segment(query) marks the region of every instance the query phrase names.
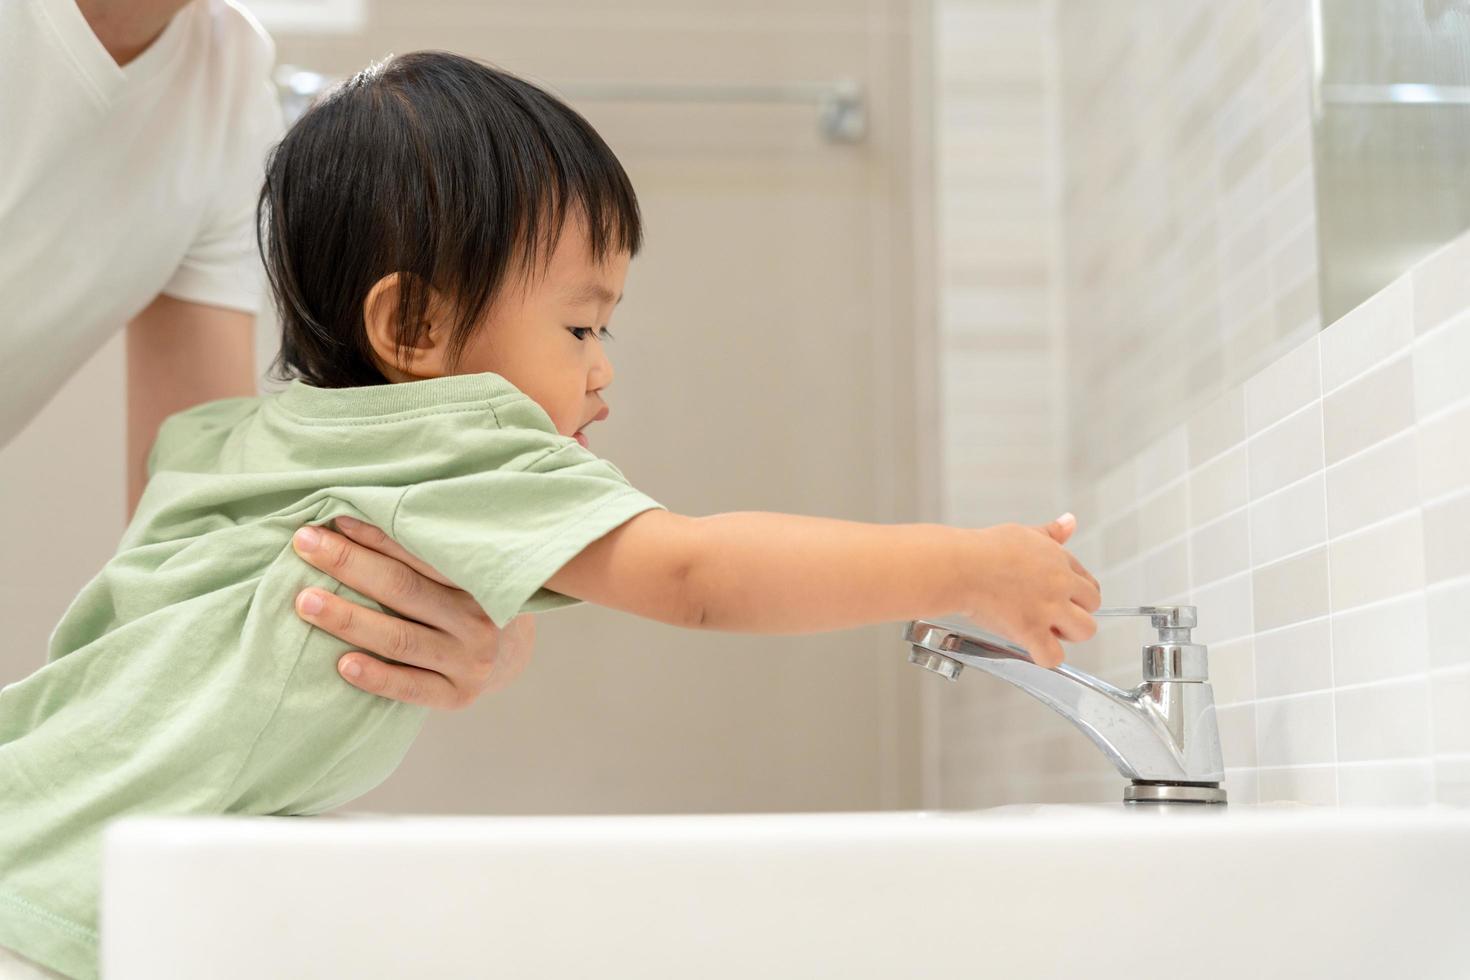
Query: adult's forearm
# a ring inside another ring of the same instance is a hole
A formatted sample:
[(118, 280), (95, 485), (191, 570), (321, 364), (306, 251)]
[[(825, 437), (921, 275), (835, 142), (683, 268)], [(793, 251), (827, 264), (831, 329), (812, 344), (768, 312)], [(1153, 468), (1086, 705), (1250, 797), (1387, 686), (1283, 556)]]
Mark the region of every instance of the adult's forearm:
[(163, 420), (171, 414), (210, 400), (254, 394), (254, 317), (248, 313), (184, 301), (161, 295), (129, 324), (126, 336), (127, 388), (127, 431), (126, 446), (127, 512), (130, 519), (147, 481), (147, 459)]

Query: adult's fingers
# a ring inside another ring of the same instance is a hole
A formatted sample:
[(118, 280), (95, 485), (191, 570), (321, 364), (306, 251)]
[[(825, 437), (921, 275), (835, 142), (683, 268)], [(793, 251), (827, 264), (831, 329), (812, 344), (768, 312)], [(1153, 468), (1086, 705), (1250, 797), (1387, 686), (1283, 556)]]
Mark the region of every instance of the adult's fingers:
[(458, 709), (466, 706), (474, 700), (458, 689), (444, 676), (434, 671), (401, 665), (387, 664), (361, 652), (349, 652), (338, 659), (338, 673), (350, 684), (366, 692), (394, 700), (439, 709)]
[[(323, 527), (307, 526), (297, 530), (292, 539), (293, 548), (302, 559), (350, 588), (411, 619), (447, 631), (463, 618), (476, 615), (479, 609), (469, 596), (422, 573), (417, 568)], [(386, 651), (373, 649), (386, 655)]]
[(458, 587), (431, 566), (411, 554), (379, 528), (346, 516), (339, 516), (332, 521), (336, 529), (345, 536), (362, 545), (405, 564), (427, 577), (450, 588)]
[(301, 618), (349, 644), (401, 663), (443, 672), (449, 659), (449, 639), (447, 635), (417, 623), (369, 609), (322, 589), (308, 588), (297, 595), (296, 608)]

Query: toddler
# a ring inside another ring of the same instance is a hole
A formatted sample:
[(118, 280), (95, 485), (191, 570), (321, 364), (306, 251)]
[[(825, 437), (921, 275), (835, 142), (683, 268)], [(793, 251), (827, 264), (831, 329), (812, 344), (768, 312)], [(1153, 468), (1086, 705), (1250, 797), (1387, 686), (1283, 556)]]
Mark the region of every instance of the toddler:
[(0, 693), (0, 945), (69, 976), (95, 976), (100, 828), (125, 813), (309, 815), (346, 804), (389, 776), (419, 731), (426, 709), (366, 694), (341, 682), (334, 665), (346, 644), (278, 610), (300, 592), (342, 592), (388, 616), (414, 617), (411, 605), (389, 612), (303, 563), (292, 550), (293, 530), (347, 518), (374, 525), (470, 593), (495, 624), (583, 600), (688, 629), (796, 633), (962, 613), (1025, 647), (1045, 666), (1062, 660), (1060, 643), (1091, 636), (1098, 585), (1062, 546), (1074, 524), (1066, 518), (1046, 528), (868, 524), (768, 513), (733, 513), (694, 518), (668, 512), (589, 449), (589, 430), (607, 416), (609, 322), (642, 235), (636, 195), (617, 158), (581, 116), (537, 87), (477, 62), (444, 53), (414, 53), (363, 71), (299, 119), (272, 154), (260, 200), (259, 240), (284, 332), (278, 366), (291, 383), (277, 395), (210, 402), (167, 419), (149, 456), (150, 483), (115, 555), (74, 601), (51, 637), (46, 666)]

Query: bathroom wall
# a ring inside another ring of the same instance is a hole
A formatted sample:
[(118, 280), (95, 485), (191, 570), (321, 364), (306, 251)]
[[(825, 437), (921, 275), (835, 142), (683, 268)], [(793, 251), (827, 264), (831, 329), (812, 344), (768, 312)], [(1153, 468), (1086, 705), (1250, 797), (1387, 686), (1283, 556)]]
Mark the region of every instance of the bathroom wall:
[[(1073, 496), (1083, 529), (1075, 551), (1100, 577), (1108, 603), (1189, 602), (1199, 606), (1198, 640), (1208, 643), (1231, 799), (1343, 803), (1470, 803), (1470, 398), (1470, 238), (1467, 234), (1391, 285)], [(1020, 799), (1116, 799), (1121, 780), (1082, 737), (1024, 696), (999, 696), (999, 684), (968, 678), (967, 751), (944, 761), (943, 801), (950, 806)], [(1096, 639), (1072, 650), (1069, 661), (1120, 685), (1137, 684), (1140, 643), (1151, 634), (1145, 622), (1107, 621)]]
[[(676, 511), (775, 510), (866, 520), (913, 520), (918, 477), (913, 455), (913, 293), (909, 263), (911, 6), (906, 0), (760, 0), (636, 0), (611, 7), (595, 0), (430, 1), (370, 4), (367, 29), (357, 36), (281, 35), (279, 60), (341, 76), (391, 52), (440, 47), (479, 57), (548, 85), (607, 82), (728, 85), (856, 79), (868, 99), (869, 133), (856, 145), (823, 140), (816, 105), (571, 100), (618, 153), (638, 190), (646, 225), (646, 249), (634, 262), (613, 327), (616, 377), (607, 395), (614, 412), (593, 444), (641, 487)], [(799, 637), (763, 637), (681, 632), (593, 606), (540, 617), (537, 658), (519, 683), (471, 712), (435, 717), (395, 777), (354, 806), (365, 809), (515, 812), (872, 809), (918, 802), (918, 684), (893, 627)]]
[(1011, 519), (1042, 521), (1055, 516), (1062, 496), (1054, 477), (1063, 460), (1062, 348), (1057, 330), (1054, 209), (1050, 199), (1055, 156), (1050, 118), (1043, 105), (1054, 69), (1050, 39), (1050, 4), (1009, 0), (942, 0), (934, 5), (935, 272), (939, 299), (937, 396), (940, 437), (938, 470), (943, 520), (953, 524), (980, 526)]
[[(1462, 238), (1320, 333), (1317, 328), (1305, 2), (1141, 3), (1061, 3), (1050, 10), (1055, 69), (1031, 105), (1054, 120), (1065, 175), (1050, 197), (1060, 231), (1050, 260), (1068, 372), (1064, 462), (1034, 489), (1042, 500), (1057, 492), (1082, 521), (1074, 549), (1102, 579), (1106, 604), (1191, 601), (1200, 607), (1198, 638), (1209, 644), (1231, 799), (1338, 803), (1470, 801), (1470, 494), (1470, 237)], [(925, 696), (926, 805), (964, 808), (1010, 802), (1118, 800), (1123, 780), (1086, 739), (1052, 712), (1010, 686), (970, 673), (951, 685), (933, 677)], [(1104, 620), (1098, 638), (1070, 650), (1070, 662), (1126, 687), (1136, 685), (1146, 622)], [(998, 452), (949, 444), (949, 451), (984, 457), (944, 465), (946, 501), (962, 500), (979, 490)], [(968, 190), (951, 178), (937, 189), (940, 204)], [(973, 39), (967, 55), (981, 60), (989, 49)]]
[[(633, 264), (613, 328), (617, 377), (607, 394), (613, 413), (592, 444), (658, 500), (683, 513), (773, 509), (873, 521), (912, 520), (916, 514), (912, 188), (911, 84), (914, 11), (905, 0), (634, 1), (612, 7), (592, 0), (508, 0), (497, 2), (374, 0), (362, 34), (277, 34), (279, 59), (330, 73), (350, 73), (389, 53), (437, 46), (481, 57), (550, 84), (606, 81), (731, 85), (856, 79), (867, 97), (870, 132), (858, 145), (824, 141), (815, 105), (593, 102), (579, 105), (625, 162), (645, 208), (647, 249)], [(617, 812), (729, 810), (870, 809), (917, 804), (917, 681), (893, 626), (798, 638), (684, 632), (590, 606), (541, 616), (536, 655), (521, 681), (461, 713), (437, 713), (395, 777), (351, 809), (430, 812)], [(0, 684), (39, 668), (49, 633), (71, 598), (112, 553), (123, 526), (121, 349), (115, 340), (63, 389), (25, 434), (0, 452)], [(274, 326), (266, 317), (258, 335), (262, 367), (276, 349)]]
[[(1209, 644), (1231, 799), (1322, 803), (1470, 801), (1470, 544), (1470, 237), (1465, 235), (1359, 307), (1215, 400), (1095, 481), (1075, 484), (1069, 502), (1082, 524), (1073, 549), (1102, 580), (1106, 603), (1191, 602), (1201, 609), (1197, 639)], [(1121, 778), (1074, 728), (1025, 695), (987, 678), (966, 676), (933, 700), (937, 780), (927, 799), (931, 805), (974, 806), (1017, 801), (1118, 799)], [(1068, 661), (1124, 687), (1137, 683), (1140, 645), (1151, 634), (1141, 621), (1104, 619), (1097, 639), (1071, 649)]]
[(1309, 0), (1105, 0), (1056, 4), (1054, 24), (1058, 64), (1055, 110), (1061, 134), (1060, 263), (1069, 358), (1068, 469), (1076, 477), (1093, 478), (1138, 450), (1231, 384), (1238, 383), (1320, 328), (1318, 294), (1310, 94), (1311, 41)]

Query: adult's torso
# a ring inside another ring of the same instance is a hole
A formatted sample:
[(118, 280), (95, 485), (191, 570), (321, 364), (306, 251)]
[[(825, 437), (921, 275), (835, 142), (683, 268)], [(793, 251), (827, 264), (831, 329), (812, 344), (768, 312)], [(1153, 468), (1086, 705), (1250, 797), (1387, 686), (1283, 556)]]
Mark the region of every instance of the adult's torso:
[(241, 264), (240, 217), (252, 204), (263, 155), (280, 127), (267, 89), (273, 50), (253, 20), (223, 0), (195, 0), (181, 10), (149, 48), (122, 69), (115, 64), (71, 0), (12, 0), (0, 5), (0, 446), (7, 442), (106, 339), (162, 292), (219, 305), (251, 310), (258, 304), (259, 277)]

